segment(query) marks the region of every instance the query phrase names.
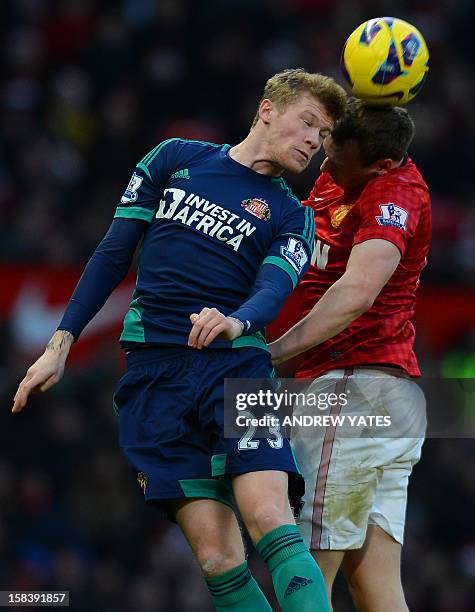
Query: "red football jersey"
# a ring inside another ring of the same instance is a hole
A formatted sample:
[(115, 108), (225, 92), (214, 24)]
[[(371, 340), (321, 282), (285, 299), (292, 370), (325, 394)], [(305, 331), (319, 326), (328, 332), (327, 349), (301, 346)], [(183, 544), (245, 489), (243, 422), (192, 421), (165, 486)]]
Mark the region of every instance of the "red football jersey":
[(353, 246), (370, 239), (378, 238), (387, 240), (395, 244), (401, 252), (401, 260), (396, 270), (377, 298), (372, 307), (337, 335), (307, 352), (296, 373), (297, 377), (315, 377), (331, 369), (366, 364), (391, 364), (401, 367), (411, 376), (421, 375), (413, 349), (415, 332), (412, 320), (415, 310), (415, 295), (421, 271), (425, 267), (431, 239), (431, 207), (428, 187), (414, 163), (408, 159), (402, 166), (370, 181), (359, 194), (349, 197), (333, 181), (329, 173), (323, 173), (317, 180), (308, 200), (303, 203), (314, 208), (316, 227), (316, 260), (292, 295), (288, 306), (291, 311), (283, 314), (293, 323), (305, 316), (331, 285), (343, 275)]

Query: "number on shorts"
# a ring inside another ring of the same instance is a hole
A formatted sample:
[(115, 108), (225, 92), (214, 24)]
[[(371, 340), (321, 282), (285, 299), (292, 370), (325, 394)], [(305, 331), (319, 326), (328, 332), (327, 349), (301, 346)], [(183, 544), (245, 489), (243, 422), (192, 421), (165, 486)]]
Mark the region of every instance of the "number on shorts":
[[(283, 446), (283, 437), (280, 430), (280, 426), (278, 425), (272, 426), (272, 424), (269, 428), (269, 433), (275, 436), (274, 439), (267, 438), (267, 441), (271, 448), (276, 449), (281, 449)], [(268, 416), (273, 416), (271, 415), (265, 415)]]
[[(261, 440), (254, 440), (253, 437), (257, 428), (254, 424), (249, 424), (248, 428), (238, 442), (238, 450), (254, 450), (258, 448)], [(270, 447), (274, 449), (280, 449), (283, 445), (283, 437), (280, 430), (280, 425), (271, 426), (269, 428), (269, 433), (275, 437), (273, 438), (266, 438)], [(249, 420), (255, 418), (251, 412), (247, 411), (244, 411), (240, 414)], [(276, 415), (267, 414), (264, 416), (271, 418)]]

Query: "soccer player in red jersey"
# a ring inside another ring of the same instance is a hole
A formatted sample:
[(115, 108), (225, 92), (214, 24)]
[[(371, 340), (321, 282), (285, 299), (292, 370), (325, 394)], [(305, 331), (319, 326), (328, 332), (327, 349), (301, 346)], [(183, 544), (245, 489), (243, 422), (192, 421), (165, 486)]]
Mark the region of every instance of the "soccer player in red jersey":
[(306, 493), (301, 528), (303, 535), (324, 573), (329, 594), (338, 569), (342, 564), (356, 608), (369, 612), (407, 612), (400, 576), (400, 560), (404, 527), (408, 478), (420, 455), (425, 424), (425, 397), (411, 378), (421, 375), (413, 349), (415, 330), (412, 322), (419, 276), (426, 263), (431, 234), (431, 212), (428, 187), (407, 153), (415, 128), (405, 108), (375, 108), (357, 99), (350, 101), (347, 112), (324, 142), (326, 157), (321, 167), (322, 172), (305, 204), (314, 208), (316, 225), (316, 260), (292, 295), (283, 316), (297, 323), (270, 347), (276, 365), (307, 350), (295, 376), (315, 379), (306, 392), (335, 394), (339, 402), (331, 408), (332, 415), (383, 415), (399, 425), (385, 436), (363, 425), (351, 432), (340, 427), (329, 427), (320, 433), (292, 432), (294, 447), (306, 481)]

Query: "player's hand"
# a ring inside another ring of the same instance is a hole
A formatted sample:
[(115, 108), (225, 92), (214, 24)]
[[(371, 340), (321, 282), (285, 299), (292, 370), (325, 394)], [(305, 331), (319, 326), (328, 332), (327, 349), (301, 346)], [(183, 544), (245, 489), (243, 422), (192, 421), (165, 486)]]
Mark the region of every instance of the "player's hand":
[(215, 308), (205, 308), (198, 314), (194, 313), (190, 315), (190, 320), (192, 324), (192, 329), (189, 335), (188, 342), (188, 346), (199, 349), (209, 346), (212, 341), (217, 337), (231, 341), (240, 336), (243, 330), (243, 326), (238, 320), (231, 317), (227, 317)]
[(12, 410), (13, 413), (19, 413), (25, 406), (28, 400), (30, 393), (45, 392), (60, 380), (63, 376), (66, 360), (71, 346), (74, 340), (73, 336), (68, 332), (60, 331), (55, 333), (46, 348), (44, 353), (39, 358), (28, 370), (25, 377), (21, 381), (14, 397), (14, 402)]

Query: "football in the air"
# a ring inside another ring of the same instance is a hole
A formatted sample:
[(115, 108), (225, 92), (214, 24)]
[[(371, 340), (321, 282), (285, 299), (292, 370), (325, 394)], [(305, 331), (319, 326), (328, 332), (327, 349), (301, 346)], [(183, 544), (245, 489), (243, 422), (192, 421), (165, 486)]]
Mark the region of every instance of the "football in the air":
[(426, 43), (420, 32), (412, 25), (400, 19), (392, 17), (381, 17), (368, 20), (355, 29), (345, 43), (341, 57), (341, 67), (352, 95), (376, 105), (403, 105), (416, 96), (421, 89), (427, 76), (429, 55)]

